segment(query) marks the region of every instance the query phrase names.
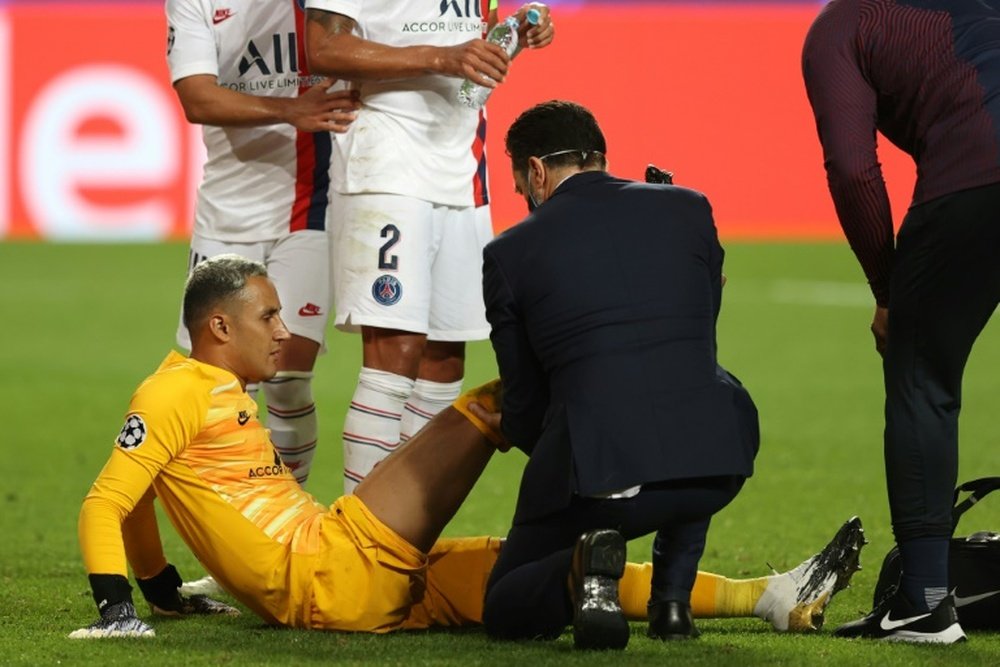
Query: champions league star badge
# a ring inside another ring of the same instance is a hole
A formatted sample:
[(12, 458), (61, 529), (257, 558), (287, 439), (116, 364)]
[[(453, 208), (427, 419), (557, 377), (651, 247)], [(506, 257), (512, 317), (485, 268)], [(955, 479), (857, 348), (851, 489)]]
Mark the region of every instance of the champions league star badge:
[(116, 441), (120, 447), (127, 450), (139, 447), (144, 441), (146, 437), (146, 427), (141, 417), (136, 414), (131, 414), (126, 417), (125, 424), (121, 430)]
[(372, 289), (373, 298), (380, 304), (386, 306), (392, 306), (400, 300), (402, 293), (402, 287), (400, 282), (393, 276), (386, 274), (377, 278), (373, 284)]

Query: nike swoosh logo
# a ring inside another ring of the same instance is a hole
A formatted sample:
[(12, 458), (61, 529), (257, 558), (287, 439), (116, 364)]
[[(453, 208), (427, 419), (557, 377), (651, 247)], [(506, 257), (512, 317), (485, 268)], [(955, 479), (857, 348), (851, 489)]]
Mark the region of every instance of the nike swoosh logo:
[(979, 594), (961, 597), (956, 594), (953, 590), (952, 594), (954, 597), (954, 602), (956, 607), (966, 606), (987, 598), (1000, 594), (1000, 590), (997, 590)]
[(890, 617), (891, 611), (886, 613), (880, 622), (880, 626), (884, 631), (889, 631), (899, 627), (919, 620), (930, 616), (931, 612), (907, 618), (896, 620), (891, 620)]
[(313, 304), (309, 303), (298, 310), (298, 314), (303, 317), (317, 316), (321, 315), (321, 309)]

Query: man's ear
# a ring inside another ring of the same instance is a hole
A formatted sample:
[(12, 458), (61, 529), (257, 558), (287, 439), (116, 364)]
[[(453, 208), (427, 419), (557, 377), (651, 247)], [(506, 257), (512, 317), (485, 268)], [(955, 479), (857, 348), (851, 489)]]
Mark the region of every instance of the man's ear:
[(536, 157), (528, 157), (527, 181), (529, 185), (536, 189), (541, 189), (545, 180), (545, 170), (544, 163)]
[(209, 330), (214, 338), (220, 342), (225, 342), (230, 339), (231, 329), (231, 323), (226, 315), (218, 313), (213, 315), (209, 318), (208, 325)]

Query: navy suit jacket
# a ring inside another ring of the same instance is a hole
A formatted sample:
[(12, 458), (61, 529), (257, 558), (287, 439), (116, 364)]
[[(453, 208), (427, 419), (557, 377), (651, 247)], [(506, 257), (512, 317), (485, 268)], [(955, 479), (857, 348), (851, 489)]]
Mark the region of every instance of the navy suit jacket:
[(715, 323), (720, 309), (722, 253), (708, 200), (693, 189), (620, 180), (604, 172), (585, 172), (568, 177), (526, 220), (497, 237), (484, 249), (484, 296), (503, 387), (502, 428), (507, 439), (530, 455), (522, 480), (515, 524), (567, 507), (573, 495), (595, 496), (650, 482), (726, 475), (751, 476), (757, 444), (756, 410), (740, 384), (716, 365)]

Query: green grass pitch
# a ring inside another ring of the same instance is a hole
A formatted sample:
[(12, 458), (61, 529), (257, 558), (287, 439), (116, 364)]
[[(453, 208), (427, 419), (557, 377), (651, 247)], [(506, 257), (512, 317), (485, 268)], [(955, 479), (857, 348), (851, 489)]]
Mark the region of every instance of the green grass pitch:
[[(0, 408), (4, 465), (0, 493), (0, 664), (37, 665), (476, 664), (877, 665), (1000, 665), (1000, 636), (977, 632), (966, 645), (951, 647), (899, 646), (833, 639), (828, 630), (868, 610), (878, 567), (891, 542), (882, 465), (880, 364), (868, 332), (872, 300), (846, 244), (727, 244), (728, 278), (719, 328), (720, 360), (745, 382), (761, 409), (763, 443), (755, 474), (738, 498), (714, 520), (702, 568), (733, 576), (755, 576), (792, 567), (821, 547), (846, 517), (861, 515), (869, 539), (854, 586), (832, 601), (824, 631), (813, 636), (782, 636), (757, 619), (700, 621), (699, 641), (666, 645), (647, 639), (639, 623), (624, 655), (574, 653), (568, 633), (555, 642), (495, 643), (478, 630), (401, 634), (379, 637), (271, 629), (248, 613), (233, 619), (154, 620), (156, 640), (70, 642), (65, 635), (96, 618), (77, 544), (76, 523), (80, 502), (108, 455), (134, 386), (155, 368), (172, 344), (187, 250), (183, 245), (80, 246), (0, 243), (0, 306), (4, 315), (0, 351)], [(1000, 423), (996, 419), (1000, 389), (1000, 324), (995, 317), (974, 348), (966, 376), (961, 432), (960, 480), (1000, 473)], [(341, 489), (339, 431), (360, 363), (358, 340), (334, 333), (317, 369), (316, 395), (321, 421), (321, 440), (309, 489), (326, 503)], [(496, 457), (447, 534), (503, 534), (511, 514), (524, 456), (514, 452)], [(958, 533), (1000, 528), (1000, 494), (972, 509)], [(199, 566), (164, 520), (164, 538), (169, 557), (189, 579), (202, 575)], [(496, 374), (488, 343), (470, 347), (467, 382), (478, 383)], [(649, 540), (630, 544), (630, 558), (646, 559)]]

